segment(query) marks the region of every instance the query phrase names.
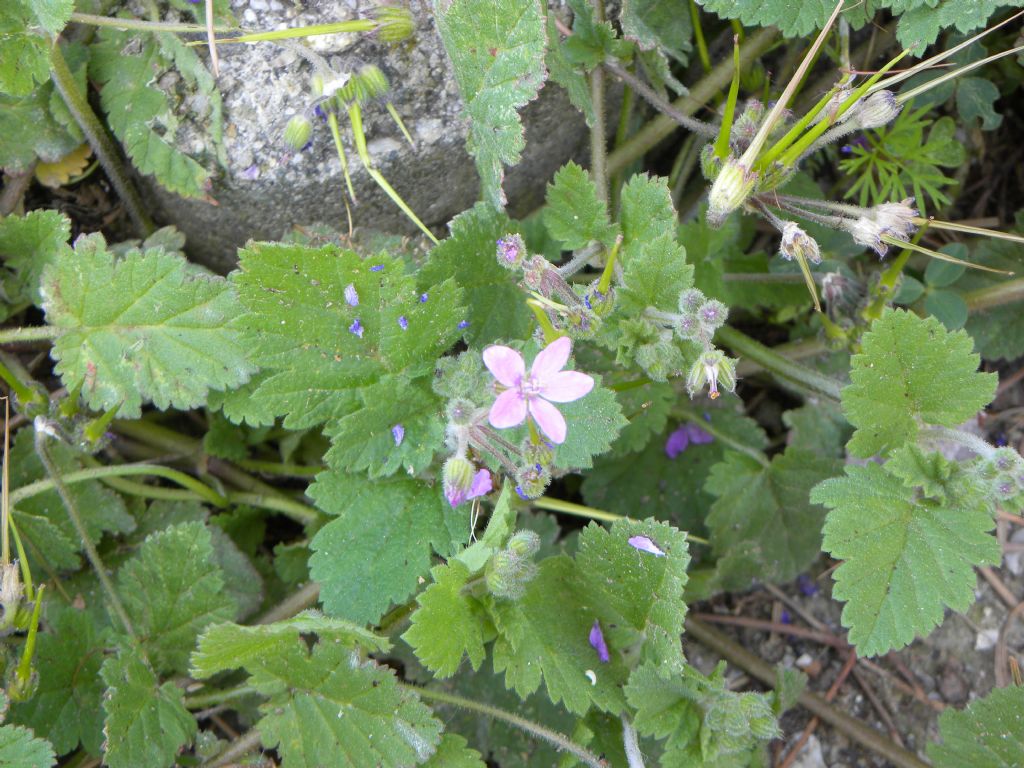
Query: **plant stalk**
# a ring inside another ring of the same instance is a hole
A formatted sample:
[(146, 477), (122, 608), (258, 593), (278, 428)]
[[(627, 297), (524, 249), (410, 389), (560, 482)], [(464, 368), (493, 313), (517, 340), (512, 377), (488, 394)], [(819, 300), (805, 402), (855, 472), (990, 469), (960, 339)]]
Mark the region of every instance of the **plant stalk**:
[[(596, 188), (598, 199), (608, 205), (608, 196), (607, 139), (605, 131), (605, 88), (604, 69), (599, 64), (590, 74), (591, 99), (593, 108), (594, 122), (590, 129), (591, 167), (590, 171)], [(604, 0), (592, 0), (595, 22), (599, 24), (604, 21)]]

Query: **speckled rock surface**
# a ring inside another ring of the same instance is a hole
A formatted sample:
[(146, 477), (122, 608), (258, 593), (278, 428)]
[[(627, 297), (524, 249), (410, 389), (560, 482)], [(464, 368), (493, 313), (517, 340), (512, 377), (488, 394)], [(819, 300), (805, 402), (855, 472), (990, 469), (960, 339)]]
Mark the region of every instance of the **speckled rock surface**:
[[(224, 102), (227, 167), (220, 171), (210, 192), (217, 205), (202, 200), (184, 200), (159, 189), (150, 178), (142, 183), (158, 222), (176, 224), (187, 236), (190, 256), (222, 272), (234, 266), (236, 248), (249, 239), (276, 239), (295, 225), (325, 223), (346, 232), (348, 226), (344, 203), (344, 182), (328, 126), (316, 124), (312, 145), (300, 153), (289, 150), (280, 136), (291, 116), (306, 111), (310, 101), (308, 84), (313, 67), (293, 51), (270, 43), (222, 46), (219, 85)], [(417, 144), (413, 152), (381, 103), (363, 108), (368, 146), (376, 166), (423, 221), (440, 235), (452, 216), (471, 206), (478, 197), (479, 183), (473, 163), (465, 148), (466, 125), (460, 116), (462, 102), (428, 4), (415, 3), (416, 37), (412, 45), (391, 47), (362, 35), (334, 35), (311, 38), (311, 47), (339, 71), (354, 70), (370, 62), (380, 67), (391, 81), (393, 102)], [(526, 212), (541, 202), (546, 181), (569, 157), (577, 157), (586, 144), (586, 125), (558, 86), (549, 83), (523, 112), (528, 144), (522, 163), (508, 173), (505, 184), (512, 211)], [(234, 0), (232, 9), (245, 27), (267, 30), (355, 18), (360, 10), (356, 0)], [(349, 138), (345, 138), (358, 204), (351, 209), (355, 226), (411, 234), (418, 231), (362, 169)], [(202, 152), (205, 139), (202, 127), (182, 125), (176, 141), (190, 153)]]

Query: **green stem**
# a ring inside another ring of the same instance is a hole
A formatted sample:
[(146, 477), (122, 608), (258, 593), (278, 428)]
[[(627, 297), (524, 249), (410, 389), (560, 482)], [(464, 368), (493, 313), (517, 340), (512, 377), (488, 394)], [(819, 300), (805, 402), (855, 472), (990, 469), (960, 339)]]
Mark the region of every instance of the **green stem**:
[(131, 464), (127, 465), (103, 466), (66, 473), (60, 481), (55, 480), (51, 475), (51, 479), (42, 479), (18, 488), (11, 493), (10, 502), (12, 506), (25, 499), (54, 488), (60, 493), (60, 488), (66, 485), (112, 477), (147, 475), (162, 477), (183, 486), (204, 500), (218, 507), (227, 507), (230, 502), (227, 498), (185, 473), (155, 464)]
[(231, 503), (248, 505), (278, 511), (306, 527), (312, 525), (320, 521), (320, 515), (313, 509), (303, 503), (279, 496), (242, 492), (228, 492), (227, 497)]
[(692, 25), (699, 56), (702, 66), (706, 73), (711, 72), (712, 66), (708, 49), (700, 21), (700, 14), (695, 0), (690, 0), (690, 9)]
[(663, 98), (639, 78), (628, 71), (614, 57), (608, 57), (605, 61), (603, 66), (625, 84), (641, 96), (657, 110), (693, 133), (712, 138), (717, 135), (718, 131), (716, 127), (687, 115), (674, 107), (671, 102)]
[(1024, 301), (1024, 278), (1016, 278), (992, 286), (979, 289), (967, 293), (963, 296), (970, 312), (982, 311), (1021, 301)]
[(59, 44), (55, 43), (51, 48), (51, 76), (55, 87), (62, 97), (69, 111), (84, 134), (123, 203), (138, 231), (146, 237), (156, 229), (120, 159), (117, 148), (89, 104), (84, 94), (79, 91), (78, 86), (61, 52)]
[[(599, 65), (590, 73), (590, 84), (594, 121), (590, 129), (591, 166), (590, 170), (593, 182), (596, 188), (598, 199), (607, 204), (608, 200), (608, 181), (607, 152), (605, 128), (605, 91), (604, 68)], [(595, 22), (599, 24), (604, 21), (604, 0), (592, 0)]]
[(63, 334), (63, 330), (52, 326), (32, 326), (30, 327), (21, 327), (0, 329), (0, 344), (19, 343), (56, 339)]
[[(771, 348), (772, 352), (789, 360), (798, 360), (818, 355), (828, 351), (828, 345), (818, 337), (809, 337), (802, 339), (784, 343)], [(736, 368), (736, 374), (740, 377), (747, 376), (765, 370), (763, 366), (748, 358), (743, 358)]]
[(737, 355), (756, 362), (782, 382), (838, 402), (840, 398), (842, 384), (834, 379), (786, 358), (743, 333), (729, 326), (724, 326), (717, 331), (717, 339), (730, 348)]
[(731, 449), (750, 457), (764, 467), (767, 468), (770, 464), (764, 453), (737, 440), (721, 430), (712, 422), (707, 421), (695, 412), (688, 409), (678, 410), (679, 415), (696, 425), (709, 434), (717, 441)]
[(928, 426), (921, 429), (920, 435), (923, 440), (930, 442), (944, 442), (953, 443), (964, 447), (985, 459), (991, 459), (996, 452), (996, 448), (978, 436), (961, 430), (939, 426)]
[(572, 755), (591, 768), (607, 768), (607, 763), (601, 758), (574, 742), (567, 736), (507, 711), (454, 694), (399, 682), (399, 686), (423, 698), (454, 706), (504, 722), (552, 745), (558, 750)]
[[(208, 31), (204, 25), (167, 22), (146, 21), (132, 18), (120, 18), (81, 13), (71, 13), (70, 22), (92, 26), (128, 30), (135, 30), (147, 32), (188, 34), (189, 33), (204, 34)], [(217, 33), (239, 31), (238, 27), (216, 26), (212, 30)]]
[(252, 695), (261, 695), (256, 689), (249, 685), (243, 684), (232, 688), (215, 690), (184, 697), (184, 704), (187, 709), (194, 710), (200, 710), (219, 705)]
[[(68, 491), (64, 481), (50, 456), (45, 442), (49, 436), (38, 430), (35, 435), (35, 443), (36, 451), (50, 479), (51, 484), (58, 492), (73, 526), (80, 537), (84, 551), (98, 578), (115, 614), (118, 616), (128, 635), (137, 640), (133, 626), (99, 555), (85, 527), (74, 500)], [(11, 505), (16, 504), (19, 492), (26, 490), (26, 486), (11, 494)]]
[(322, 465), (313, 465), (309, 466), (278, 462), (250, 459), (244, 459), (236, 462), (241, 468), (255, 472), (287, 477), (305, 478), (315, 476), (327, 468)]
[[(649, 150), (672, 133), (678, 127), (674, 120), (664, 115), (658, 115), (633, 136), (630, 140), (614, 151), (607, 157), (607, 171), (611, 174), (619, 173), (630, 164), (639, 159)], [(692, 116), (732, 81), (733, 61), (729, 59), (720, 63), (691, 89), (689, 93), (673, 102), (672, 106), (684, 115)], [(778, 31), (771, 27), (760, 30), (747, 40), (740, 52), (740, 65), (744, 68), (768, 50), (778, 37)]]
[[(632, 519), (625, 516), (545, 496), (529, 501), (532, 507), (571, 515), (604, 522), (615, 522), (619, 520)], [(706, 539), (686, 533), (687, 541), (708, 545), (711, 543)]]

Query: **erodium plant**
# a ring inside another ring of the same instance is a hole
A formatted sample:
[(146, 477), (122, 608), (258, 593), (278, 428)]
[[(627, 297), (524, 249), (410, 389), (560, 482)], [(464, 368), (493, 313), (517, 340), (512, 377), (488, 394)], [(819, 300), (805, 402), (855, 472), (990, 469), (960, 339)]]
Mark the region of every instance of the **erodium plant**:
[[(223, 1), (148, 3), (149, 20), (70, 0), (8, 0), (0, 11), (0, 163), (6, 171), (2, 213), (18, 209), (32, 172), (72, 185), (87, 143), (141, 234), (117, 244), (46, 207), (0, 218), (0, 375), (8, 391), (0, 530), (0, 634), (3, 640), (0, 763), (22, 768), (103, 764), (116, 768), (244, 765), (259, 748), (282, 767), (765, 766), (782, 712), (801, 703), (897, 766), (1024, 765), (1023, 688), (1008, 686), (940, 718), (940, 739), (917, 755), (802, 692), (805, 676), (781, 665), (774, 671), (687, 611), (692, 603), (794, 579), (805, 596), (832, 588), (852, 652), (883, 661), (974, 602), (977, 568), (1001, 561), (994, 520), (1024, 511), (1024, 462), (1005, 423), (989, 443), (976, 418), (997, 396), (994, 362), (1024, 356), (1020, 220), (995, 231), (948, 219), (963, 214), (956, 171), (1001, 124), (997, 98), (1021, 86), (1012, 56), (1020, 17), (1001, 14), (980, 34), (999, 4), (880, 0), (843, 11), (781, 2), (623, 3), (613, 19), (601, 3), (548, 7), (533, 0), (439, 0), (432, 11), (463, 99), (469, 150), (481, 178), (480, 202), (437, 231), (424, 225), (371, 164), (362, 127), (363, 108), (387, 108), (404, 134), (381, 67), (334, 68), (305, 45), (307, 35), (344, 31), (411, 45), (412, 11), (390, 7), (314, 30), (239, 30)], [(363, 232), (339, 221), (244, 246), (230, 275), (215, 275), (186, 259), (187, 244), (172, 226), (154, 231), (123, 160), (182, 195), (203, 196), (215, 173), (174, 145), (172, 104), (151, 82), (173, 64), (208, 105), (213, 144), (221, 138), (220, 100), (201, 50), (234, 44), (284, 45), (300, 52), (309, 104), (283, 137), (299, 150), (324, 121), (338, 148), (339, 194), (351, 193), (338, 119), (351, 123), (357, 156), (423, 234), (418, 241)], [(520, 109), (557, 84), (592, 128), (589, 170), (569, 161), (546, 184), (541, 208), (518, 220), (508, 214), (502, 177), (526, 146)], [(710, 672), (690, 664), (682, 642), (695, 639), (765, 684), (756, 690), (719, 665)], [(613, 81), (625, 84), (614, 142), (606, 130)], [(775, 25), (807, 54), (800, 59), (775, 51)], [(650, 151), (679, 125), (688, 131), (670, 156)], [(893, 9), (900, 49), (865, 25), (889, 22)], [(191, 12), (196, 24), (160, 18)]]

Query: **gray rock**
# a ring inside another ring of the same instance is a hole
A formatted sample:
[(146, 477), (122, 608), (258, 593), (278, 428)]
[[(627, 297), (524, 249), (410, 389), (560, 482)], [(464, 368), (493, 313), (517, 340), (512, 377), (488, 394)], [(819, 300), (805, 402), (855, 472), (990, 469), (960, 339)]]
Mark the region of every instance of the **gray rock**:
[[(347, 232), (344, 180), (328, 127), (316, 121), (312, 146), (301, 152), (290, 151), (281, 138), (288, 119), (309, 109), (311, 65), (290, 50), (271, 43), (219, 46), (221, 62), (218, 84), (224, 98), (226, 165), (214, 180), (209, 201), (182, 199), (159, 188), (151, 178), (141, 182), (158, 223), (174, 223), (187, 235), (189, 255), (220, 271), (228, 271), (236, 262), (235, 249), (250, 239), (276, 239), (295, 226), (324, 223)], [(413, 152), (382, 104), (364, 107), (365, 129), (374, 163), (420, 218), (439, 235), (453, 216), (471, 206), (479, 195), (479, 182), (474, 165), (465, 148), (467, 126), (460, 116), (462, 105), (449, 62), (426, 4), (413, 7), (418, 24), (413, 44), (391, 47), (362, 35), (335, 35), (310, 38), (311, 47), (342, 72), (372, 63), (383, 69), (391, 84), (391, 99), (416, 142)], [(527, 147), (522, 163), (507, 174), (505, 188), (513, 214), (529, 211), (542, 201), (545, 184), (564, 161), (584, 155), (586, 126), (561, 89), (550, 82), (522, 113), (527, 129)], [(339, 0), (278, 3), (261, 0), (235, 0), (233, 7), (238, 17), (257, 16), (256, 29), (276, 29), (354, 18), (358, 9)], [(418, 231), (361, 167), (349, 134), (344, 140), (358, 203), (351, 210), (354, 226), (408, 234)], [(175, 139), (181, 147), (193, 152), (204, 144), (205, 127), (183, 120)]]

